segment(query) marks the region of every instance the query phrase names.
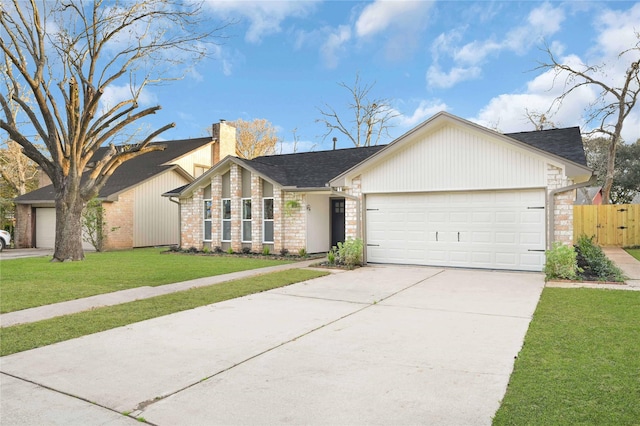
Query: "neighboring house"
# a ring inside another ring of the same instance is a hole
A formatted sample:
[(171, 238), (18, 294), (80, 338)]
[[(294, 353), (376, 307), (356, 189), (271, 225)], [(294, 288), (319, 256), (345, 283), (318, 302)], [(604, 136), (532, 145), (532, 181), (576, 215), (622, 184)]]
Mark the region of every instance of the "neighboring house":
[(577, 193), (575, 205), (602, 205), (602, 186), (593, 186), (591, 187), (580, 188)]
[[(235, 129), (223, 122), (213, 125), (213, 137), (159, 142), (153, 142), (167, 147), (163, 150), (151, 152), (131, 159), (118, 167), (98, 195), (105, 212), (105, 220), (108, 230), (104, 244), (105, 250), (164, 245), (176, 245), (179, 241), (179, 206), (163, 196), (163, 193), (177, 186), (188, 184), (207, 170), (221, 158), (235, 154)], [(49, 184), (16, 198), (17, 220), (15, 241), (18, 248), (36, 247), (41, 248), (53, 248), (55, 241), (55, 206), (53, 185)], [(91, 244), (84, 242), (84, 249), (93, 249)], [(97, 159), (102, 154), (98, 150)]]
[(293, 253), (303, 248), (310, 253), (327, 251), (340, 240), (359, 237), (364, 240), (366, 262), (541, 271), (544, 263), (544, 250), (554, 241), (571, 242), (575, 188), (587, 185), (592, 173), (586, 165), (580, 132), (577, 127), (503, 135), (442, 111), (386, 146), (258, 157), (250, 161), (228, 156), (193, 182), (165, 194), (181, 204), (181, 247), (233, 249), (238, 252), (245, 247), (260, 253), (267, 246), (272, 253), (285, 249)]

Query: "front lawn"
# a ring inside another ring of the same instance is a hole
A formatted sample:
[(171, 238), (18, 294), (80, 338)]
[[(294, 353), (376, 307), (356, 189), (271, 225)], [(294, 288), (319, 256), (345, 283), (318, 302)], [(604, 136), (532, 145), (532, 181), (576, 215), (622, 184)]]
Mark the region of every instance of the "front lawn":
[(640, 249), (626, 249), (627, 252), (635, 258), (640, 261)]
[(604, 425), (637, 425), (640, 418), (640, 337), (640, 291), (545, 288), (526, 336), (523, 348), (517, 358), (506, 395), (494, 419), (493, 425), (558, 425), (581, 424)]
[(0, 261), (0, 313), (4, 313), (64, 301), (142, 286), (154, 286), (211, 276), (287, 263), (283, 261), (236, 257), (201, 256), (178, 254), (160, 254), (167, 249), (159, 248), (152, 248), (98, 253), (87, 253), (85, 261), (75, 262), (51, 263), (48, 258), (29, 258)]
[(329, 272), (301, 269), (293, 269), (207, 286), (136, 301), (114, 306), (100, 308), (32, 323), (0, 328), (0, 356), (3, 356), (59, 342), (161, 316), (280, 287), (326, 275)]

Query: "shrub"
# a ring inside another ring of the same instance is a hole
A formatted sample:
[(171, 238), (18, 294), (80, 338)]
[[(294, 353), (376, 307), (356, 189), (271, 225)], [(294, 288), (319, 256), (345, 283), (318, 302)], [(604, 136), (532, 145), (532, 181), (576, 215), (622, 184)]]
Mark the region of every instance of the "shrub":
[(288, 255), (289, 254), (289, 250), (285, 248), (282, 248), (280, 251), (280, 255), (283, 256), (283, 257)]
[(250, 254), (251, 252), (251, 248), (249, 247), (243, 247), (242, 249), (242, 253), (245, 254)]
[(215, 246), (213, 251), (215, 252), (213, 253), (219, 254), (223, 253), (223, 251), (221, 247), (219, 246)]
[(187, 249), (188, 254), (189, 253), (197, 253), (198, 251), (198, 249), (194, 246), (192, 246)]
[(336, 251), (337, 249), (334, 245), (327, 254), (328, 263), (333, 266), (336, 262)]
[(308, 254), (305, 248), (301, 248), (298, 253), (300, 257), (306, 258)]
[(555, 242), (551, 250), (546, 251), (546, 262), (544, 267), (545, 277), (546, 281), (553, 279), (565, 279), (574, 280), (578, 278), (577, 254), (573, 247), (564, 245), (560, 242)]
[(604, 281), (615, 281), (620, 282), (624, 281), (624, 274), (611, 260), (607, 258), (602, 249), (593, 242), (595, 236), (589, 237), (581, 235), (576, 244), (576, 248), (585, 265), (585, 270), (598, 279)]
[(232, 248), (231, 247), (227, 249), (227, 253), (230, 254), (234, 254), (234, 252)]
[(345, 241), (338, 243), (338, 256), (340, 263), (341, 263), (350, 268), (357, 266), (362, 264), (363, 244), (362, 239), (354, 239), (350, 238)]
[(210, 253), (210, 249), (208, 247), (204, 247), (202, 250), (202, 252), (206, 254)]
[(265, 246), (264, 248), (263, 246), (262, 253), (265, 257), (266, 256), (270, 255), (270, 248), (268, 246)]

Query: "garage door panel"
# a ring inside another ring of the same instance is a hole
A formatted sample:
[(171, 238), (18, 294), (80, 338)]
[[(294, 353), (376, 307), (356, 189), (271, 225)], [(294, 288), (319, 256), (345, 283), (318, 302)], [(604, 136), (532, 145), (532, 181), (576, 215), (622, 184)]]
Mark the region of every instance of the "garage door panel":
[(378, 247), (367, 247), (367, 259), (372, 262), (421, 264), (439, 266), (464, 266), (506, 269), (542, 270), (545, 253), (528, 251), (545, 249), (545, 212), (538, 207), (545, 205), (544, 189), (518, 191), (480, 191), (464, 193), (412, 194), (376, 194), (367, 196), (367, 243)]

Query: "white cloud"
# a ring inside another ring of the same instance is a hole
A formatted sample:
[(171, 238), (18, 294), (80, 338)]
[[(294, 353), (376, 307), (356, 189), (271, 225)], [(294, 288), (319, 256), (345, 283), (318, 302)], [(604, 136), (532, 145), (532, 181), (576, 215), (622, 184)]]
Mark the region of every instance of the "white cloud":
[[(519, 54), (523, 54), (543, 39), (559, 31), (565, 16), (562, 6), (555, 7), (547, 2), (533, 9), (529, 14), (526, 21), (522, 25), (512, 28), (502, 37), (494, 36), (485, 40), (474, 40), (458, 48), (454, 44), (461, 39), (464, 28), (455, 29), (446, 34), (442, 34), (432, 43), (432, 56), (434, 63), (427, 72), (427, 81), (431, 87), (451, 87), (459, 82), (478, 77), (482, 71), (480, 67), (490, 55), (494, 55), (506, 50)], [(448, 56), (452, 58), (453, 62), (449, 71), (441, 71), (439, 63), (442, 56)]]
[(316, 6), (317, 0), (295, 1), (254, 1), (207, 1), (203, 3), (215, 13), (220, 14), (225, 18), (232, 19), (239, 17), (247, 21), (249, 26), (245, 36), (246, 41), (253, 43), (260, 43), (263, 37), (280, 32), (282, 22), (291, 17), (303, 17), (308, 15)]
[(420, 14), (431, 7), (431, 2), (417, 1), (403, 1), (378, 0), (366, 6), (360, 15), (355, 25), (356, 33), (358, 37), (365, 37), (374, 35), (385, 30), (390, 26), (403, 27), (406, 22), (414, 22), (416, 14)]
[(636, 44), (638, 40), (635, 36), (635, 32), (640, 31), (640, 3), (637, 3), (629, 9), (625, 11), (619, 11), (607, 10), (600, 14), (599, 19), (596, 23), (600, 33), (597, 39), (597, 43), (596, 48), (597, 54), (608, 57), (617, 55), (621, 52)]
[[(129, 85), (119, 86), (111, 85), (106, 87), (100, 100), (101, 108), (103, 112), (115, 106), (120, 102), (131, 99), (135, 96), (134, 91)], [(155, 94), (151, 92), (146, 88), (143, 89), (138, 96), (138, 104), (141, 106), (148, 106), (157, 103), (157, 98)]]
[(426, 76), (428, 87), (447, 88), (452, 87), (458, 83), (463, 81), (475, 79), (479, 77), (481, 73), (481, 69), (477, 66), (465, 67), (456, 67), (452, 68), (447, 72), (443, 72), (436, 64), (429, 67)]
[(351, 28), (345, 24), (335, 29), (333, 29), (320, 49), (326, 67), (331, 68), (335, 68), (338, 64), (339, 58), (339, 53), (345, 51), (345, 45), (351, 38)]
[(399, 114), (394, 120), (401, 129), (406, 131), (414, 127), (440, 111), (448, 111), (448, 106), (439, 100), (431, 100), (433, 101), (422, 100), (411, 115), (402, 114), (396, 111)]

